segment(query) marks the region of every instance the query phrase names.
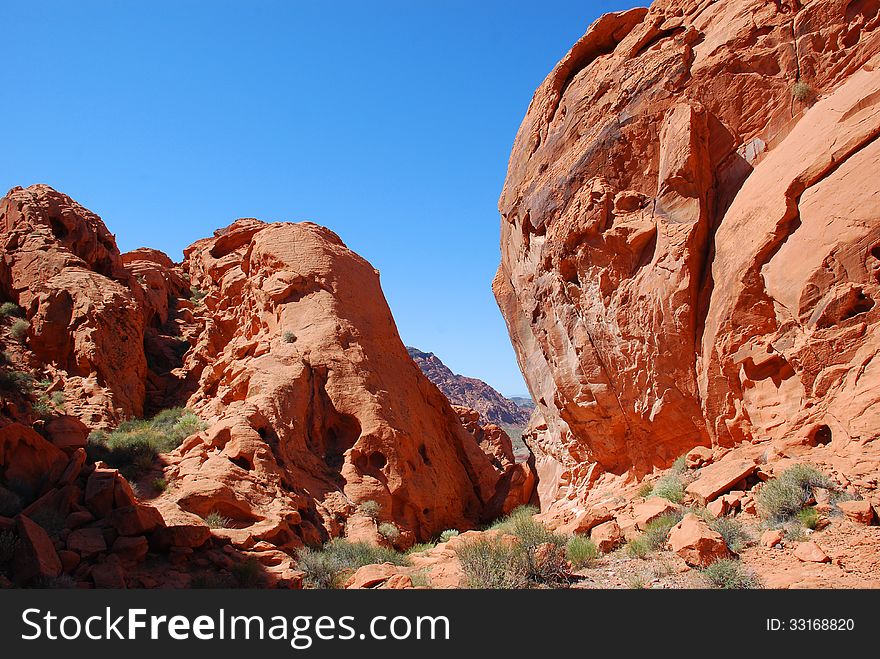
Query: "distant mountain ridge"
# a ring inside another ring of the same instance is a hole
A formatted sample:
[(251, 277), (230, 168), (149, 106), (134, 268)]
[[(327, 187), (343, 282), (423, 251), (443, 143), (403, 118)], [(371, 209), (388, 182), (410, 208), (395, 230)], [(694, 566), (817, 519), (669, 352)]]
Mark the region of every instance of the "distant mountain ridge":
[(508, 426), (525, 426), (530, 418), (530, 411), (523, 402), (519, 404), (505, 397), (482, 380), (455, 374), (433, 353), (425, 352), (413, 347), (407, 347), (408, 353), (428, 378), (436, 385), (452, 404), (470, 407), (479, 413), (482, 422)]

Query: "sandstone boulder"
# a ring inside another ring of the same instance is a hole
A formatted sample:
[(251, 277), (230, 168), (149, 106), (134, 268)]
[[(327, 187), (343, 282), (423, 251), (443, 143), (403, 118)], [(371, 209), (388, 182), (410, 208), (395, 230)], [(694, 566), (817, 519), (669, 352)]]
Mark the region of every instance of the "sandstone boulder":
[(794, 556), (803, 562), (820, 563), (825, 563), (830, 562), (830, 559), (824, 551), (814, 542), (799, 542), (794, 551)]
[(62, 565), (52, 541), (46, 532), (37, 524), (24, 515), (19, 515), (16, 520), (16, 528), (17, 540), (15, 546), (13, 560), (13, 577), (16, 583), (26, 585), (30, 583), (35, 579), (49, 579), (61, 575)]
[(842, 501), (837, 503), (837, 507), (846, 515), (846, 517), (857, 523), (870, 525), (874, 519), (874, 511), (869, 501), (862, 500), (854, 500), (850, 501)]
[(706, 567), (720, 559), (727, 558), (732, 555), (723, 538), (720, 534), (710, 529), (708, 525), (694, 514), (688, 514), (670, 531), (668, 541), (670, 549), (679, 555), (691, 566)]
[(616, 521), (612, 520), (595, 526), (590, 533), (590, 537), (596, 545), (597, 549), (602, 553), (607, 553), (612, 551), (620, 545), (623, 539), (623, 535), (620, 527)]

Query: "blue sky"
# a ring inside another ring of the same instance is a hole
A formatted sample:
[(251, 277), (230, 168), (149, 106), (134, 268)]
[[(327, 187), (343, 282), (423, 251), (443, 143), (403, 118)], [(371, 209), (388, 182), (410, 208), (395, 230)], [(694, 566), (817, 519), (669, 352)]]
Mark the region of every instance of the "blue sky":
[(404, 342), (436, 354), (456, 372), (482, 378), (508, 396), (526, 391), (490, 287), (499, 258), (497, 205), (512, 143), (536, 86), (599, 14), (637, 5), (632, 2), (474, 0), (310, 2), (251, 1), (45, 2), (2, 2), (4, 27), (0, 55), (6, 72), (0, 118), (5, 129), (0, 188), (46, 182), (101, 215), (124, 251), (144, 245), (161, 249), (178, 261), (185, 246), (239, 217), (314, 222), (328, 226), (381, 271), (383, 287)]

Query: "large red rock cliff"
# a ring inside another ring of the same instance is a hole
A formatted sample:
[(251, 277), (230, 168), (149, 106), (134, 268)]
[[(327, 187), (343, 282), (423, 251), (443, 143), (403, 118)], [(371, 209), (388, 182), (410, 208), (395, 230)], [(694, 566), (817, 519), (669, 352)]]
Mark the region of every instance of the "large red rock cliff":
[(879, 365), (880, 186), (876, 176), (880, 162), (880, 3), (876, 0), (706, 0), (698, 2), (659, 0), (651, 8), (606, 15), (594, 23), (537, 90), (515, 142), (500, 203), (502, 260), (493, 286), (538, 410), (528, 439), (536, 457), (542, 506), (562, 511), (583, 505), (600, 481), (641, 476), (670, 463), (693, 446), (767, 442), (817, 444), (862, 482), (876, 476), (876, 440), (880, 427)]

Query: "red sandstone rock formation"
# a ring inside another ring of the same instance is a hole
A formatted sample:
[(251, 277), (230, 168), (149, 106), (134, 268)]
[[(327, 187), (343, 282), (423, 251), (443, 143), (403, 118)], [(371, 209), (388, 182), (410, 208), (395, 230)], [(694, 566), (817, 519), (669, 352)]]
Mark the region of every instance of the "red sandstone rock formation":
[[(0, 391), (0, 516), (0, 530), (14, 529), (21, 584), (71, 577), (83, 586), (187, 586), (194, 575), (174, 569), (195, 560), (209, 572), (204, 577), (228, 585), (233, 564), (254, 559), (272, 578), (269, 583), (295, 587), (301, 582), (289, 550), (342, 534), (383, 544), (378, 524), (393, 524), (398, 530), (393, 542), (400, 549), (450, 528), (470, 528), (531, 499), (535, 476), (528, 466), (514, 464), (509, 439), (499, 427), (476, 425), (476, 412), (467, 411), (471, 435), (443, 395), (412, 362), (400, 340), (373, 267), (346, 248), (335, 234), (316, 225), (241, 220), (190, 247), (181, 267), (156, 250), (140, 249), (121, 256), (101, 219), (46, 185), (14, 189), (0, 201), (0, 297), (19, 304), (30, 331), (14, 339), (10, 317), (0, 323), (4, 384)], [(186, 402), (210, 423), (207, 431), (189, 436), (178, 450), (156, 462), (139, 489), (156, 497), (146, 507), (118, 471), (86, 459), (87, 432)], [(40, 381), (45, 396), (63, 391), (64, 401), (37, 414), (35, 393), (10, 389), (9, 372)], [(159, 497), (152, 482), (162, 469), (170, 486)], [(380, 504), (377, 519), (358, 512), (366, 500)], [(226, 519), (225, 528), (209, 529), (205, 519), (214, 512)], [(152, 568), (139, 566), (149, 550), (163, 558)], [(59, 524), (46, 522), (47, 516), (62, 516)]]
[(516, 139), (500, 204), (502, 260), (493, 286), (538, 410), (528, 441), (536, 456), (541, 504), (565, 516), (575, 514), (600, 484), (618, 475), (640, 476), (697, 446), (723, 446), (767, 440), (832, 446), (852, 480), (871, 481), (871, 448), (880, 427), (878, 387), (880, 232), (877, 210), (880, 119), (880, 3), (870, 0), (699, 1), (659, 0), (650, 8), (607, 15), (595, 22), (538, 89)]
[(195, 287), (207, 293), (197, 313), (205, 322), (184, 367), (199, 376), (199, 385), (189, 404), (212, 424), (204, 434), (190, 438), (171, 459), (171, 487), (158, 502), (163, 512), (173, 505), (197, 518), (215, 511), (231, 519), (235, 528), (217, 531), (242, 547), (264, 540), (288, 548), (346, 532), (347, 519), (360, 528), (358, 504), (375, 500), (381, 508), (379, 520), (397, 524), (404, 544), (427, 538), (447, 528), (472, 526), (485, 519), (495, 497), (508, 495), (510, 476), (494, 466), (444, 398), (407, 356), (380, 288), (378, 274), (367, 262), (346, 248), (335, 234), (314, 224), (265, 224), (256, 220), (241, 220), (187, 249), (185, 266)]
[(530, 411), (522, 408), (511, 400), (506, 398), (486, 383), (478, 379), (454, 374), (435, 354), (424, 352), (408, 346), (407, 351), (425, 375), (439, 388), (452, 404), (469, 408), (478, 411), (482, 424), (524, 426), (529, 422)]

